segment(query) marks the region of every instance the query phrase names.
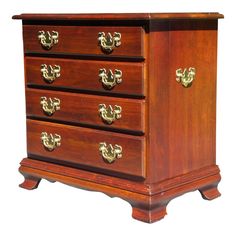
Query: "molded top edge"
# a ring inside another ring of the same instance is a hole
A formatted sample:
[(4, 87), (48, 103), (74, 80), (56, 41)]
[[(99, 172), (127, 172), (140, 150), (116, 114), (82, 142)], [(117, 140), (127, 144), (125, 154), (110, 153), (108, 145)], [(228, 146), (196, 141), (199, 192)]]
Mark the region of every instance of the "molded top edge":
[(73, 21), (82, 20), (162, 20), (187, 19), (218, 19), (223, 18), (225, 17), (221, 14), (216, 12), (211, 12), (213, 13), (110, 13), (88, 14), (27, 14), (15, 15), (11, 18), (13, 19), (30, 20), (65, 20), (75, 20)]

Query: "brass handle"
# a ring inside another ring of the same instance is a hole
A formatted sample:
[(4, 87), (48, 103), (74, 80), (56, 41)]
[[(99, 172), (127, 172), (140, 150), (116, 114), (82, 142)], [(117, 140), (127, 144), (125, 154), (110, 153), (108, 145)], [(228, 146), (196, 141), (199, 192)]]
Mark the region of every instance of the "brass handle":
[(111, 124), (116, 120), (117, 120), (121, 118), (121, 114), (122, 110), (121, 106), (115, 105), (114, 108), (114, 110), (110, 104), (107, 108), (105, 104), (99, 104), (99, 114), (103, 121), (104, 121), (109, 124)]
[(98, 38), (99, 44), (104, 52), (111, 53), (115, 47), (119, 47), (121, 44), (121, 34), (122, 33), (114, 32), (113, 37), (109, 31), (106, 36), (104, 32), (99, 32), (98, 34)]
[(99, 76), (101, 81), (103, 85), (106, 89), (111, 89), (118, 84), (120, 84), (122, 81), (122, 71), (117, 69), (114, 70), (114, 75), (112, 71), (112, 70), (109, 69), (107, 73), (105, 68), (99, 70)]
[(56, 98), (51, 98), (41, 97), (40, 104), (45, 114), (50, 116), (54, 114), (56, 112), (54, 111), (60, 110), (60, 99)]
[(183, 71), (182, 68), (177, 69), (176, 72), (176, 81), (180, 83), (185, 87), (186, 87), (186, 88), (191, 86), (193, 82), (194, 78), (195, 80), (196, 69), (192, 67), (190, 67), (187, 71), (187, 67), (186, 69), (185, 67)]
[(99, 149), (100, 153), (102, 156), (104, 160), (105, 161), (109, 163), (111, 163), (115, 161), (117, 159), (122, 157), (122, 147), (116, 144), (115, 143), (114, 147), (110, 144), (108, 145), (104, 142), (100, 142), (99, 145)]
[(38, 32), (38, 39), (42, 47), (47, 50), (51, 49), (53, 46), (54, 45), (58, 43), (59, 41), (59, 33), (56, 31), (52, 31), (51, 33), (48, 31), (44, 32), (46, 31), (43, 31), (43, 30)]
[(46, 150), (51, 151), (53, 151), (55, 148), (60, 146), (61, 144), (61, 136), (57, 134), (54, 134), (54, 135), (50, 133), (49, 135), (47, 132), (42, 132), (41, 135), (41, 139), (42, 143)]
[(43, 64), (41, 66), (41, 74), (43, 78), (46, 82), (51, 83), (57, 78), (59, 78), (61, 74), (60, 73), (61, 69), (59, 65), (53, 65), (55, 66)]

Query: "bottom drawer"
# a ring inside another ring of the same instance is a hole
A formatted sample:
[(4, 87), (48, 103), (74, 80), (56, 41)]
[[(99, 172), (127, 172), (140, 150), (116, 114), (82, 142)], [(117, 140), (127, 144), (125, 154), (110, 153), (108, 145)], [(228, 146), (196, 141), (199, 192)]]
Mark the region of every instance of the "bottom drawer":
[(99, 172), (107, 173), (113, 175), (117, 175), (118, 173), (129, 176), (145, 177), (144, 159), (145, 155), (145, 138), (143, 137), (129, 135), (109, 132), (86, 128), (39, 121), (31, 120), (27, 119), (27, 146), (28, 156), (33, 158), (44, 159), (57, 163), (68, 164)]

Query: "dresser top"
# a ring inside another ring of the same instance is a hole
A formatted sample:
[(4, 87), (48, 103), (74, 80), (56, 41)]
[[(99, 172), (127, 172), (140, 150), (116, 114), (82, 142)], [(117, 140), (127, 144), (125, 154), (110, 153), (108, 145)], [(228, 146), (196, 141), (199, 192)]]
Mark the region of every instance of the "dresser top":
[(81, 20), (148, 20), (181, 19), (217, 19), (225, 17), (221, 14), (217, 13), (100, 13), (98, 14), (27, 14), (15, 15), (12, 17), (13, 19), (30, 20), (76, 20), (74, 21)]

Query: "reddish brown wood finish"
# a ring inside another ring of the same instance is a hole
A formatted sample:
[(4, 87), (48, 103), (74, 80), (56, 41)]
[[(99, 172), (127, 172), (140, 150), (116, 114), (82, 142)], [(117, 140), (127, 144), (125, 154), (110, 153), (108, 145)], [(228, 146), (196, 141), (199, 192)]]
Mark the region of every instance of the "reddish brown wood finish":
[[(47, 163), (47, 171), (52, 173), (56, 173), (62, 167), (64, 175), (74, 178), (77, 178), (91, 182), (98, 182), (103, 185), (106, 185), (120, 189), (126, 190), (127, 188), (131, 189), (132, 187), (132, 192), (138, 193), (146, 195), (153, 195), (158, 194), (164, 191), (164, 192), (182, 185), (186, 185), (192, 182), (196, 182), (201, 180), (207, 177), (219, 175), (220, 169), (215, 165), (207, 167), (188, 173), (184, 175), (175, 177), (170, 179), (155, 183), (151, 184), (146, 184), (142, 181), (134, 181), (127, 179), (119, 178), (112, 176), (108, 176), (104, 174), (99, 174), (94, 172), (90, 172), (83, 170), (78, 170), (77, 168), (65, 167), (57, 164)], [(22, 166), (26, 166), (30, 167), (34, 169), (45, 170), (45, 162), (36, 160), (33, 160), (28, 158), (24, 158), (20, 163)], [(52, 179), (46, 179), (51, 180)]]
[[(77, 123), (103, 127), (111, 129), (113, 128), (126, 130), (143, 132), (144, 134), (145, 128), (144, 117), (145, 111), (144, 100), (130, 99), (119, 98), (115, 98), (104, 96), (100, 96), (81, 94), (69, 93), (63, 92), (42, 90), (36, 89), (26, 89), (26, 108), (27, 116), (34, 117), (38, 117), (57, 120)], [(99, 114), (99, 104), (105, 104), (107, 108), (110, 104), (113, 109), (116, 104), (122, 108), (121, 114), (121, 118), (117, 119), (111, 124), (109, 124), (102, 119)], [(50, 98), (56, 98), (60, 99), (60, 110), (56, 111), (53, 115), (49, 116), (45, 114), (40, 103), (41, 97), (45, 97)]]
[[(24, 52), (27, 53), (31, 52), (44, 53), (78, 54), (101, 55), (108, 55), (100, 48), (98, 41), (98, 32), (105, 32), (106, 35), (109, 31), (113, 35), (114, 32), (118, 32), (121, 33), (121, 45), (115, 48), (109, 55), (118, 56), (136, 56), (143, 57), (143, 38), (144, 30), (140, 27), (114, 27), (78, 26), (49, 26), (45, 25), (41, 26), (37, 25), (23, 25), (24, 48)], [(38, 32), (42, 30), (46, 32), (57, 31), (59, 34), (59, 42), (55, 45), (49, 50), (43, 49), (38, 39)]]
[(41, 178), (37, 178), (37, 177), (24, 174), (23, 174), (25, 178), (25, 179), (19, 186), (23, 188), (28, 190), (32, 190), (37, 188), (41, 180)]
[(169, 185), (168, 180), (161, 183), (155, 183), (155, 189), (160, 191), (151, 192), (152, 186), (140, 182), (132, 181), (120, 178), (112, 177), (106, 175), (93, 173), (86, 171), (49, 163), (26, 158), (22, 160), (19, 170), (23, 175), (31, 175), (40, 178), (45, 178), (52, 181), (58, 181), (73, 186), (90, 190), (100, 191), (105, 193), (110, 196), (114, 196), (122, 198), (130, 203), (133, 208), (132, 216), (136, 219), (146, 222), (151, 223), (161, 219), (166, 215), (166, 206), (170, 200), (187, 192), (199, 189), (207, 188), (212, 185), (217, 186), (220, 180), (219, 169), (215, 166), (203, 169), (180, 176), (172, 179), (172, 185)]
[(217, 184), (212, 184), (214, 185), (210, 185), (200, 189), (199, 190), (203, 198), (203, 199), (208, 200), (212, 200), (220, 196), (221, 196), (221, 194), (218, 190), (217, 188)]
[[(61, 161), (69, 163), (79, 164), (85, 166), (82, 168), (96, 169), (98, 168), (105, 173), (108, 170), (112, 171), (140, 177), (145, 177), (145, 165), (144, 161), (145, 153), (145, 145), (144, 138), (134, 136), (95, 130), (93, 129), (83, 128), (46, 122), (27, 120), (27, 150), (29, 156), (35, 155), (41, 157), (53, 159), (54, 162)], [(116, 144), (122, 146), (122, 158), (116, 160), (111, 164), (104, 161), (99, 151), (99, 142), (105, 142), (114, 146)], [(51, 151), (46, 150), (40, 140), (41, 134), (43, 132), (61, 135), (61, 146), (58, 147)]]
[(172, 19), (219, 19), (225, 17), (221, 14), (217, 13), (103, 13), (97, 14), (98, 13), (94, 14), (25, 14), (17, 15), (13, 16), (13, 19), (32, 20), (40, 21), (49, 20), (58, 20), (69, 21), (74, 20), (78, 21), (83, 20), (94, 21), (109, 20), (113, 21), (116, 20), (129, 20), (133, 21), (140, 20), (159, 20), (167, 19), (165, 20)]
[[(37, 57), (25, 57), (25, 66), (26, 70), (25, 73), (27, 84), (31, 86), (42, 86), (50, 88), (52, 87), (58, 89), (67, 89), (86, 90), (100, 92), (104, 92), (113, 94), (124, 94), (129, 95), (144, 96), (144, 63), (120, 62), (98, 61), (78, 60), (64, 59), (60, 59)], [(99, 70), (104, 68), (108, 73), (109, 69), (114, 73), (115, 69), (122, 70), (122, 82), (111, 89), (104, 88), (101, 82), (99, 75)], [(42, 76), (40, 70), (42, 64), (51, 65), (59, 65), (61, 70), (59, 78), (52, 83), (46, 82)]]
[[(13, 17), (17, 19), (23, 19), (24, 28), (25, 52), (31, 52), (32, 58), (26, 57), (26, 70), (27, 82), (31, 81), (33, 86), (37, 84), (39, 77), (34, 75), (37, 61), (44, 60), (66, 63), (70, 60), (46, 58), (52, 53), (54, 58), (59, 53), (61, 57), (71, 57), (76, 58), (73, 54), (82, 54), (83, 60), (71, 60), (73, 66), (82, 63), (91, 63), (90, 59), (94, 60), (90, 74), (101, 61), (102, 52), (97, 46), (97, 29), (108, 32), (121, 29), (125, 38), (123, 46), (114, 50), (112, 54), (106, 56), (107, 66), (119, 65), (132, 75), (137, 74), (137, 85), (144, 83), (144, 90), (138, 87), (139, 94), (145, 90), (143, 100), (132, 97), (128, 99), (117, 97), (118, 94), (135, 95), (129, 86), (118, 92), (115, 97), (92, 95), (85, 95), (35, 89), (27, 89), (27, 108), (28, 116), (35, 115), (34, 119), (45, 118), (37, 106), (41, 93), (50, 96), (62, 95), (62, 101), (66, 100), (66, 109), (61, 116), (58, 110), (51, 118), (52, 123), (32, 120), (27, 120), (28, 150), (28, 157), (21, 162), (20, 172), (27, 178), (23, 187), (28, 188), (36, 186), (37, 181), (29, 181), (43, 178), (86, 189), (104, 192), (108, 195), (123, 198), (132, 205), (134, 218), (149, 223), (159, 220), (165, 216), (167, 203), (174, 198), (190, 191), (199, 190), (203, 198), (210, 200), (220, 196), (217, 186), (220, 181), (220, 171), (216, 164), (215, 153), (216, 87), (217, 23), (217, 19), (224, 17), (217, 13), (176, 13), (172, 14), (166, 13), (142, 14), (107, 14), (35, 15), (22, 15)], [(112, 125), (116, 132), (103, 131), (105, 125), (93, 129), (59, 124), (53, 122), (83, 119), (84, 124), (90, 119), (89, 125), (100, 125), (98, 121), (86, 104), (97, 103), (103, 100), (109, 101), (113, 105), (120, 101), (128, 115), (124, 126), (124, 120), (119, 120)], [(38, 30), (56, 30), (60, 30), (63, 42), (71, 42), (71, 44), (57, 45), (48, 52), (41, 49), (36, 39)], [(125, 155), (110, 165), (104, 163), (98, 152), (98, 142), (104, 142), (122, 145)], [(62, 138), (62, 145), (52, 152), (47, 152), (40, 142), (40, 135), (42, 131), (60, 134)], [(196, 77), (191, 87), (185, 88), (176, 81), (176, 69), (196, 67)], [(118, 62), (114, 60), (130, 60), (141, 56), (145, 59), (144, 64), (133, 62), (135, 72), (129, 67), (131, 63)], [(142, 136), (120, 134), (121, 129), (145, 131)], [(69, 37), (74, 31), (79, 36), (81, 28), (87, 33), (82, 35), (82, 42)], [(94, 89), (88, 87), (89, 93), (101, 92), (95, 83)], [(43, 58), (36, 58), (34, 52), (43, 54)], [(79, 98), (86, 98), (84, 103), (79, 102)], [(53, 89), (62, 89), (58, 86), (51, 85)], [(83, 89), (93, 83), (89, 81)], [(69, 111), (83, 110), (83, 113)], [(75, 80), (79, 82), (79, 77), (74, 76)], [(138, 75), (143, 68), (142, 76)], [(135, 82), (129, 81), (130, 86)], [(89, 37), (89, 41), (84, 40)]]
[[(148, 155), (152, 156), (148, 165), (148, 178), (152, 181), (158, 181), (187, 173), (190, 171), (215, 164), (215, 118), (216, 112), (215, 108), (216, 104), (215, 100), (216, 96), (216, 54), (217, 32), (217, 21), (185, 21), (157, 22), (151, 23), (149, 61), (150, 59), (149, 72), (149, 112), (148, 116), (149, 122), (149, 136)], [(196, 78), (191, 87), (185, 88), (176, 81), (176, 69), (194, 67), (196, 68)], [(167, 27), (170, 31), (166, 31)], [(161, 56), (162, 60), (158, 60)]]

